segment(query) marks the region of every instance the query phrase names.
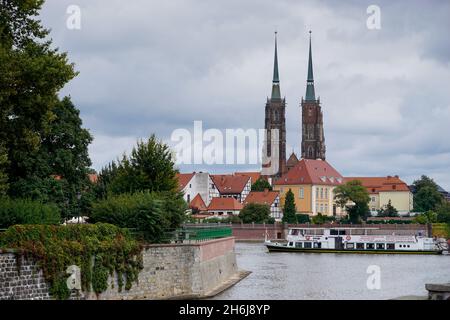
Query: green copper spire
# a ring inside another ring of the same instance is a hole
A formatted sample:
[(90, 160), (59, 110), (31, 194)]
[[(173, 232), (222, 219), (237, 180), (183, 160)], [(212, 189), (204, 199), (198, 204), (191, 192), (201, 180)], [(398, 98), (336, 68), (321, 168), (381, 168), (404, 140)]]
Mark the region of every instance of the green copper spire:
[(309, 54), (308, 71), (307, 84), (305, 100), (308, 101), (315, 101), (315, 96), (314, 81), (313, 74), (312, 55), (311, 34), (313, 32), (309, 31), (310, 35)]
[(273, 81), (272, 90), (272, 94), (271, 99), (281, 99), (281, 96), (279, 82), (278, 62), (277, 51), (277, 32), (275, 32), (275, 49), (274, 64)]
[(279, 78), (278, 65), (277, 48), (277, 32), (275, 32), (275, 48), (274, 65), (273, 82), (274, 83), (279, 83)]

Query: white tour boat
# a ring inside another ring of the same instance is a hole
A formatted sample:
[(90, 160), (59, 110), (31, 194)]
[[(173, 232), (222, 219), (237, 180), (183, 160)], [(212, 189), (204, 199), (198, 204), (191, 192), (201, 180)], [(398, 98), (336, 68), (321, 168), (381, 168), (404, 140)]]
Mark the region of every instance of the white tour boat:
[(337, 227), (335, 228), (289, 228), (288, 234), (286, 242), (275, 242), (266, 239), (265, 244), (270, 252), (276, 251), (293, 252), (326, 253), (391, 253), (398, 254), (440, 254), (447, 249), (444, 245), (429, 237), (419, 235), (378, 235), (377, 228), (343, 228)]

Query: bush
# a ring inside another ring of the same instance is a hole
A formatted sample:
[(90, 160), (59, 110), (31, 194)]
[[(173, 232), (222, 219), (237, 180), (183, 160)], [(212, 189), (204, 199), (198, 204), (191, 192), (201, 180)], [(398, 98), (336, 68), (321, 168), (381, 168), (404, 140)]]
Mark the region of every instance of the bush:
[(268, 205), (253, 203), (251, 203), (244, 206), (239, 215), (239, 217), (242, 221), (244, 223), (268, 223), (272, 221), (270, 215), (270, 208)]
[(307, 214), (297, 214), (297, 221), (299, 224), (308, 223), (310, 222), (310, 216)]
[(0, 198), (0, 228), (7, 228), (10, 226), (18, 224), (57, 224), (61, 223), (60, 211), (56, 205), (50, 204), (43, 204), (42, 202), (23, 199)]
[(113, 224), (120, 227), (125, 228), (135, 229), (142, 238), (148, 242), (157, 243), (166, 241), (165, 232), (177, 228), (185, 219), (185, 215), (186, 205), (181, 195), (177, 193), (161, 193), (139, 192), (134, 194), (124, 194), (110, 197), (94, 204), (92, 208), (91, 222), (103, 222)]

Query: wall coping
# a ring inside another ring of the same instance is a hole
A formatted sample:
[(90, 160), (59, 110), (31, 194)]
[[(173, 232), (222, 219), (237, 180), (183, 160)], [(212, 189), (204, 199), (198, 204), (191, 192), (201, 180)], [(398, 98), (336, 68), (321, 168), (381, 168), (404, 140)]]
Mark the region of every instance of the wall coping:
[(196, 247), (200, 247), (214, 243), (224, 242), (226, 241), (235, 240), (235, 237), (227, 237), (223, 238), (215, 239), (203, 241), (191, 243), (180, 243), (160, 244), (146, 244), (142, 247), (145, 249), (163, 247), (190, 247), (188, 246)]

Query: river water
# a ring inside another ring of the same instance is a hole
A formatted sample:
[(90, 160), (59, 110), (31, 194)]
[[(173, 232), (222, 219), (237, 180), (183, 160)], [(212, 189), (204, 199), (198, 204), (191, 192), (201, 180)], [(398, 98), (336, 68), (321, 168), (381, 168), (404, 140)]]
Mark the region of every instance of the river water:
[[(239, 268), (252, 272), (249, 276), (238, 283), (233, 287), (215, 297), (215, 299), (253, 299), (257, 300), (324, 299), (391, 299), (406, 296), (426, 296), (425, 283), (443, 283), (450, 282), (450, 256), (434, 255), (389, 255), (365, 254), (269, 253), (263, 244), (249, 243), (236, 243), (235, 251)], [(367, 285), (368, 279), (373, 280), (379, 269), (379, 281), (369, 281), (370, 290)], [(373, 266), (371, 273), (367, 273), (368, 266)]]

